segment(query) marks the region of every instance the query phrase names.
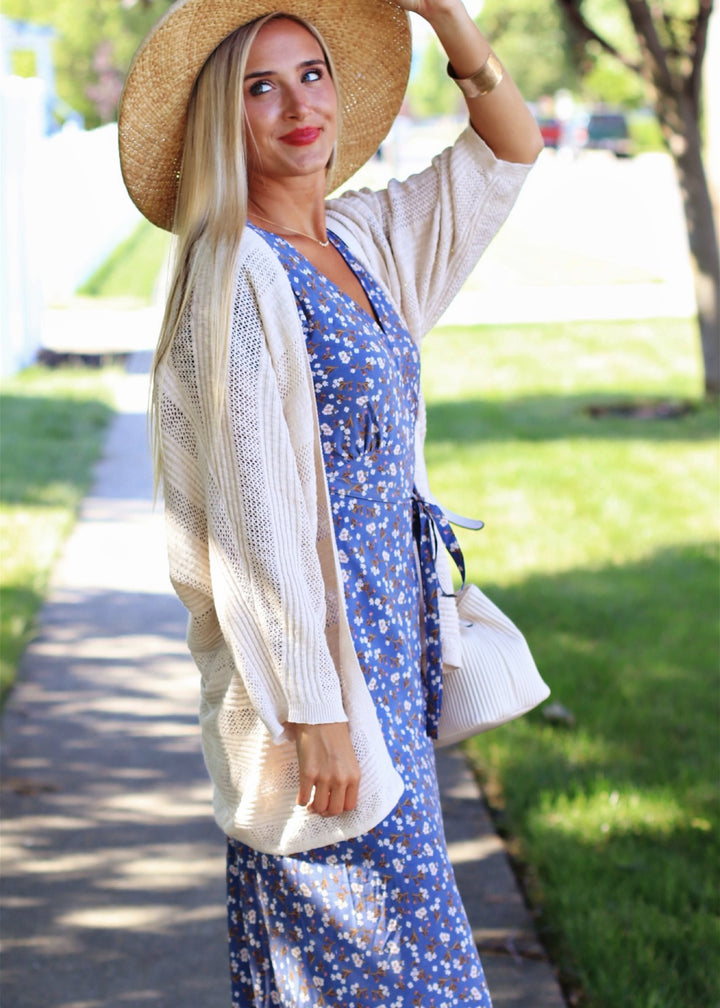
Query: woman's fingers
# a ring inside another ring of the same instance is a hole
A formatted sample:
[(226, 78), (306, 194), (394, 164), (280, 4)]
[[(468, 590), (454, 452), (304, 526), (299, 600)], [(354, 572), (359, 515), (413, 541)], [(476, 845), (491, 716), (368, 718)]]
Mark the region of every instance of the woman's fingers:
[(310, 776), (306, 776), (301, 773), (300, 778), (300, 784), (297, 799), (297, 804), (301, 806), (307, 806), (313, 796), (314, 784)]
[(294, 725), (300, 775), (297, 803), (306, 806), (313, 812), (325, 816), (334, 816), (353, 809), (357, 806), (360, 777), (360, 769), (351, 742), (347, 722), (321, 725)]
[(344, 784), (337, 783), (327, 786), (316, 784), (312, 801), (308, 810), (324, 816), (333, 816), (338, 815), (345, 811), (352, 811), (357, 805), (359, 786), (359, 782)]
[(357, 780), (352, 784), (347, 787), (345, 794), (345, 799), (343, 809), (345, 811), (351, 811), (356, 808), (358, 802), (359, 792), (360, 775), (358, 774)]

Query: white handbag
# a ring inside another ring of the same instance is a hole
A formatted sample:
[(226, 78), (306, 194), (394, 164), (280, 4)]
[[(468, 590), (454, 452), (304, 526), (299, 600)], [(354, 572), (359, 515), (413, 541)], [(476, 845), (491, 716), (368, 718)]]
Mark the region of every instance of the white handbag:
[(457, 607), (460, 624), (462, 666), (457, 668), (446, 666), (443, 675), (442, 705), (436, 747), (446, 746), (493, 728), (523, 715), (547, 698), (551, 691), (541, 677), (524, 637), (512, 621), (473, 584), (468, 584), (457, 596)]

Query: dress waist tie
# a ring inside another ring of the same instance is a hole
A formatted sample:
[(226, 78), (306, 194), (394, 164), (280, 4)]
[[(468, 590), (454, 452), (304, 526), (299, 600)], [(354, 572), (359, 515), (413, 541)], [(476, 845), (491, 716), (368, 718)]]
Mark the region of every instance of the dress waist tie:
[[(434, 502), (425, 499), (414, 486), (411, 499), (413, 535), (418, 551), (424, 612), (425, 659), (422, 669), (422, 680), (426, 703), (426, 734), (433, 739), (437, 739), (442, 703), (443, 674), (440, 629), (439, 596), (453, 597), (454, 593), (443, 592), (436, 570), (436, 561), (439, 535), (456, 564), (464, 587), (465, 581), (465, 564), (461, 548), (450, 526), (450, 522), (475, 531), (483, 527), (483, 521), (463, 517), (447, 511)], [(331, 493), (380, 504), (406, 503), (407, 498), (373, 497), (367, 494), (358, 494), (343, 488), (330, 486)]]
[[(424, 606), (424, 624), (426, 648), (422, 677), (426, 701), (426, 734), (433, 739), (437, 739), (442, 705), (443, 677), (440, 629), (439, 596), (451, 597), (441, 587), (436, 569), (436, 561), (439, 535), (458, 568), (464, 587), (465, 581), (465, 566), (463, 554), (445, 513), (438, 505), (422, 497), (414, 487), (412, 500), (413, 520), (413, 532), (418, 550)], [(484, 524), (480, 521), (465, 519), (453, 515), (453, 520), (469, 528), (480, 529)]]

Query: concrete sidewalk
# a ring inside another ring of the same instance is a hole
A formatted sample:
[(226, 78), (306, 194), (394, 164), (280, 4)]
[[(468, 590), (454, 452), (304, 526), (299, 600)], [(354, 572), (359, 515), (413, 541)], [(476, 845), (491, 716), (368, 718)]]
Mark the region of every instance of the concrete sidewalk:
[[(4, 967), (2, 1005), (10, 1008), (229, 1008), (224, 911), (224, 841), (210, 815), (210, 788), (200, 752), (197, 721), (198, 677), (184, 645), (185, 615), (168, 585), (161, 513), (153, 510), (145, 424), (148, 354), (135, 354), (122, 388), (122, 397), (92, 489), (56, 572), (37, 636), (25, 653), (20, 680), (3, 719), (2, 784), (3, 851), (2, 908)], [(455, 749), (438, 757), (448, 840), (461, 891), (481, 950), (496, 1008), (563, 1008), (564, 1002), (515, 883), (502, 843), (494, 832), (463, 756)]]

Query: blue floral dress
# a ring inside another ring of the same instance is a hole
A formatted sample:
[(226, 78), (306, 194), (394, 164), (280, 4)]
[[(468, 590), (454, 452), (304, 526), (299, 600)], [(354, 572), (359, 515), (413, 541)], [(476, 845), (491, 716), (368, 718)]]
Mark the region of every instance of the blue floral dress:
[(320, 421), (322, 445), (351, 632), (391, 755), (406, 787), (397, 808), (373, 830), (357, 838), (292, 856), (260, 854), (237, 841), (228, 841), (228, 911), (233, 1007), (242, 1008), (490, 1008), (491, 1003), (477, 951), (446, 852), (432, 742), (427, 733), (427, 684), (422, 681), (418, 615), (421, 589), (414, 552), (413, 507), (414, 431), (419, 389), (419, 352), (384, 293), (334, 234), (331, 239), (361, 282), (376, 315), (371, 317), (281, 237), (257, 229), (278, 255), (291, 280), (306, 338)]

